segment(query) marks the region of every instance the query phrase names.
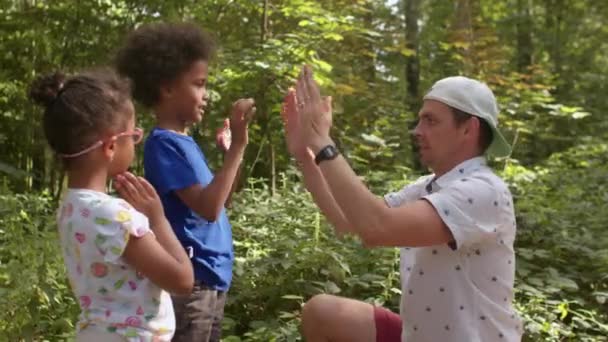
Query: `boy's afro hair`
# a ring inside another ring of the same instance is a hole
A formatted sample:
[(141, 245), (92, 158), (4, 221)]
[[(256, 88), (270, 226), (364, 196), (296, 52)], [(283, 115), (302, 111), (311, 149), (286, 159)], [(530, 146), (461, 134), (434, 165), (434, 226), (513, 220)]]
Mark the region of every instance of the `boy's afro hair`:
[(162, 84), (174, 80), (190, 68), (193, 63), (200, 60), (208, 61), (215, 50), (213, 39), (193, 23), (154, 23), (141, 26), (128, 35), (123, 45), (118, 51), (115, 58), (116, 69), (122, 75), (132, 79), (132, 94), (135, 99), (147, 107), (151, 107), (158, 102), (160, 94), (160, 88)]

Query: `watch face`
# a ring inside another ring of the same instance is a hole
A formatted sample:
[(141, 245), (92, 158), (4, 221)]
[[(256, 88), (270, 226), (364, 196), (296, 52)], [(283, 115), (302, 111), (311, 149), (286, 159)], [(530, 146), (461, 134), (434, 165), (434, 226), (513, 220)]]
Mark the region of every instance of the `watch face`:
[(329, 145), (319, 151), (319, 152), (315, 158), (316, 165), (317, 164), (318, 164), (322, 161), (327, 160), (331, 160), (335, 158), (336, 158), (339, 153), (335, 146)]

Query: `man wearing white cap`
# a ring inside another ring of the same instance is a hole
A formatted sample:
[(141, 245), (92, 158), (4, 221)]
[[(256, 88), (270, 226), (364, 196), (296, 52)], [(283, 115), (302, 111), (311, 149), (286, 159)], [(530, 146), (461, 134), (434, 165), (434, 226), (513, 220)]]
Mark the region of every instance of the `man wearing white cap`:
[(366, 246), (402, 246), (400, 270), (402, 284), (400, 315), (364, 302), (328, 295), (316, 295), (305, 304), (302, 315), (303, 331), (307, 341), (362, 341), (451, 342), (520, 341), (522, 328), (520, 319), (512, 306), (515, 260), (513, 247), (516, 231), (512, 197), (507, 186), (486, 164), (484, 153), (504, 158), (510, 154), (511, 148), (497, 128), (498, 107), (492, 91), (482, 82), (463, 77), (449, 77), (436, 82), (425, 96), (414, 133), (419, 149), (421, 161), (434, 172), (398, 191), (379, 198), (370, 192), (340, 155), (329, 135), (331, 124), (331, 107), (322, 99), (309, 67), (304, 67), (295, 92), (288, 95), (284, 105), (288, 146), (301, 165), (306, 185), (319, 207), (337, 229), (358, 235)]

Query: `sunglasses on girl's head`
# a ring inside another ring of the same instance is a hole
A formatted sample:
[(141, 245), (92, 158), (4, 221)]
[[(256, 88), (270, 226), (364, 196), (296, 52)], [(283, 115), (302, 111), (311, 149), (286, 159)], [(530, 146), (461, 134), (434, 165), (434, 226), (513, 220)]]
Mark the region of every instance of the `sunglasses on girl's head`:
[[(143, 138), (143, 133), (144, 133), (142, 128), (136, 128), (131, 131), (127, 131), (114, 135), (105, 141), (112, 140), (116, 140), (121, 137), (131, 137), (134, 144), (140, 143)], [(64, 158), (72, 158), (80, 156), (85, 154), (103, 145), (104, 140), (99, 140), (89, 147), (79, 152), (71, 154), (60, 154), (58, 155)]]

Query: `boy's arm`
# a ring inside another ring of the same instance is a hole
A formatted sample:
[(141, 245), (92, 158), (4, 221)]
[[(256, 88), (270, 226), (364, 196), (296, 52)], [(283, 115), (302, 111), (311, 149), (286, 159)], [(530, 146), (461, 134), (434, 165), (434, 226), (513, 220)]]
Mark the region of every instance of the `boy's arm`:
[(229, 121), (231, 130), (232, 141), (228, 150), (225, 156), (224, 164), (214, 177), (212, 182), (205, 187), (199, 184), (175, 191), (177, 195), (186, 205), (208, 221), (216, 221), (225, 205), (232, 191), (239, 168), (242, 161), (245, 149), (248, 143), (248, 124), (255, 112), (255, 103), (253, 99), (239, 99), (233, 105), (231, 117)]
[(231, 189), (224, 205), (225, 208), (229, 208), (231, 206), (232, 200), (233, 195), (237, 188), (239, 184), (239, 182), (242, 172), (242, 162), (239, 166), (232, 185)]
[(232, 191), (239, 168), (244, 154), (245, 146), (239, 146), (233, 145), (226, 153), (223, 166), (215, 175), (212, 182), (205, 187), (200, 184), (195, 184), (189, 187), (175, 191), (176, 195), (191, 209), (208, 221), (212, 222), (217, 220), (221, 211), (224, 207)]
[[(230, 126), (230, 119), (225, 119), (222, 127), (217, 129), (216, 134), (216, 144), (218, 149), (222, 152), (222, 156), (225, 161), (226, 153), (229, 149), (231, 145), (232, 140), (232, 136)], [(230, 192), (226, 201), (224, 205), (225, 208), (229, 208), (232, 200), (232, 196), (236, 190), (239, 184), (240, 177), (242, 172), (242, 163), (239, 167), (231, 188)]]

